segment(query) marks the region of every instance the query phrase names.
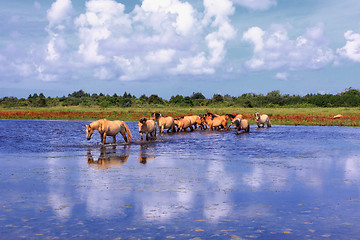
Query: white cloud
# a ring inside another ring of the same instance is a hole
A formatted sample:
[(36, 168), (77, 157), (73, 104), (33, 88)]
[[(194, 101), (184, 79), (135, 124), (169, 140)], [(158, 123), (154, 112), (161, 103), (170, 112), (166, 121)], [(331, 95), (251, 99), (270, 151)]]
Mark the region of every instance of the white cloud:
[(276, 74), (275, 77), (277, 79), (286, 81), (287, 79), (288, 81), (288, 73), (286, 72), (280, 72)]
[[(114, 0), (91, 0), (86, 2), (84, 12), (74, 17), (70, 0), (57, 0), (46, 13), (49, 23), (46, 29), (48, 36), (47, 45), (43, 47), (44, 51), (43, 59), (36, 58), (34, 65), (38, 78), (44, 81), (54, 81), (64, 76), (64, 69), (68, 69), (67, 74), (89, 73), (93, 78), (103, 80), (121, 80), (125, 81), (145, 79), (151, 77), (182, 74), (198, 75), (203, 74), (211, 75), (222, 69), (232, 69), (227, 65), (223, 64), (227, 51), (226, 47), (229, 41), (235, 38), (236, 30), (231, 22), (230, 17), (236, 11), (230, 0), (217, 1), (213, 0), (204, 0), (204, 12), (198, 12), (189, 2), (177, 0), (164, 0), (160, 1), (144, 0), (141, 5), (135, 6), (133, 10), (125, 13), (125, 5)], [(71, 76), (75, 78), (79, 76)]]
[(337, 53), (342, 57), (353, 61), (356, 62), (360, 62), (360, 34), (354, 32), (350, 30), (345, 32), (344, 36), (346, 40), (346, 43), (344, 47), (337, 49)]
[(250, 42), (254, 44), (254, 52), (259, 52), (263, 49), (264, 45), (264, 42), (263, 37), (265, 33), (261, 28), (257, 27), (253, 27), (249, 29), (243, 34), (243, 40)]
[(204, 52), (203, 52), (193, 57), (189, 57), (183, 58), (180, 59), (180, 64), (179, 64), (174, 68), (170, 70), (171, 73), (176, 74), (191, 74), (195, 75), (206, 74), (213, 74), (215, 71), (215, 69), (209, 66), (208, 66), (206, 57)]
[[(144, 0), (140, 6), (136, 6), (130, 13), (125, 13), (125, 6), (113, 0), (91, 0), (86, 3), (86, 11), (75, 18), (73, 28), (76, 32), (78, 46), (77, 51), (69, 51), (65, 31), (65, 24), (62, 29), (57, 28), (66, 17), (65, 5), (63, 1), (59, 0), (57, 5), (53, 4), (52, 8), (48, 11), (50, 39), (47, 46), (47, 61), (54, 63), (68, 64), (70, 58), (73, 62), (77, 60), (77, 67), (85, 68), (93, 68), (93, 76), (99, 79), (118, 79), (126, 81), (167, 74), (214, 74), (221, 65), (226, 55), (226, 43), (235, 37), (236, 31), (232, 25), (229, 17), (233, 14), (235, 10), (230, 0), (219, 1), (209, 0), (204, 0), (205, 14), (196, 11), (189, 3), (176, 0), (166, 0), (160, 1)], [(67, 62), (62, 57), (67, 48)], [(44, 73), (47, 67), (42, 64)], [(55, 21), (59, 25), (54, 25)]]
[(187, 35), (191, 30), (195, 22), (194, 13), (195, 12), (191, 5), (187, 2), (181, 2), (177, 0), (164, 0), (160, 1), (144, 0), (141, 7), (145, 12), (151, 13), (155, 13), (158, 18), (162, 16), (166, 18), (169, 17), (169, 14), (174, 16), (176, 19), (172, 24), (173, 27), (175, 27), (177, 33), (183, 35)]
[(277, 5), (277, 1), (275, 0), (233, 0), (234, 2), (235, 3), (240, 5), (241, 6), (254, 10), (266, 10), (273, 6), (275, 6)]
[(149, 63), (159, 63), (163, 64), (168, 63), (172, 61), (173, 57), (176, 52), (174, 49), (161, 49), (157, 51), (152, 51), (147, 54), (145, 58)]
[(72, 9), (72, 5), (71, 0), (58, 0), (52, 4), (50, 9), (47, 12), (47, 16), (50, 26), (59, 24), (67, 19), (68, 19), (70, 12), (71, 14)]
[(305, 34), (298, 37), (294, 40), (289, 39), (288, 34), (286, 29), (280, 25), (274, 26), (267, 31), (263, 31), (260, 27), (252, 27), (243, 33), (243, 40), (251, 43), (254, 47), (252, 58), (245, 63), (246, 67), (252, 70), (269, 70), (282, 68), (283, 69), (291, 70), (314, 69), (319, 69), (331, 63), (334, 59), (333, 51), (328, 47), (323, 35), (324, 24), (319, 24), (314, 27), (307, 30)]
[(104, 67), (101, 67), (94, 70), (94, 76), (99, 79), (102, 80), (109, 80), (113, 78), (114, 78), (114, 74), (108, 69)]

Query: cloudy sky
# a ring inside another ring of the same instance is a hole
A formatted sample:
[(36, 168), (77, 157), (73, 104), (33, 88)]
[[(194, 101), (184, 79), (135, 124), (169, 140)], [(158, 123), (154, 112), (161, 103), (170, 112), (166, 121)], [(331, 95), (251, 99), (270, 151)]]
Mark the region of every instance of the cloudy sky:
[(24, 0), (10, 1), (0, 0), (1, 5), (0, 12), (0, 97), (9, 96), (26, 97), (30, 94), (43, 92), (46, 96), (61, 96), (82, 89), (88, 93), (121, 94), (126, 91), (138, 96), (156, 94), (166, 99), (177, 94), (190, 95), (194, 92), (201, 92), (209, 98), (215, 93), (237, 96), (249, 92), (265, 94), (273, 90), (280, 90), (282, 94), (337, 93), (349, 87), (360, 89), (360, 0), (141, 0), (55, 0)]

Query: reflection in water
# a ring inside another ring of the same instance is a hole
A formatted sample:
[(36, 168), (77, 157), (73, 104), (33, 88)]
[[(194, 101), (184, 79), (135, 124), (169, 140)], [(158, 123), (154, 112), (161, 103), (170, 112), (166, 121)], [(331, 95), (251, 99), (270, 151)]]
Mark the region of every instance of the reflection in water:
[(356, 156), (353, 156), (345, 160), (345, 176), (344, 176), (346, 184), (350, 184), (354, 182), (359, 182), (360, 180), (360, 157)]
[[(87, 163), (100, 169), (107, 169), (112, 166), (117, 165), (117, 166), (122, 165), (127, 162), (128, 158), (129, 158), (129, 154), (125, 152), (121, 152), (120, 156), (119, 154), (116, 150), (116, 146), (114, 145), (110, 147), (112, 148), (106, 148), (105, 146), (101, 146), (100, 150), (100, 154), (97, 160), (94, 160), (94, 158), (91, 152), (91, 148), (88, 148), (87, 155)], [(124, 145), (124, 149), (128, 148), (126, 147), (128, 146)]]
[[(63, 161), (58, 161), (54, 157), (58, 153), (52, 153), (52, 157), (49, 157), (47, 162), (48, 164), (48, 168), (50, 173), (48, 177), (48, 187), (49, 185), (48, 201), (54, 212), (57, 218), (63, 220), (71, 216), (73, 209), (75, 204), (71, 196), (67, 194), (68, 189), (67, 186), (68, 183), (64, 180), (67, 179), (67, 172), (63, 167)], [(64, 181), (59, 181), (59, 179), (63, 179)], [(61, 155), (58, 156), (61, 157)]]
[(147, 151), (148, 145), (146, 145), (140, 144), (139, 147), (139, 155), (138, 159), (139, 163), (145, 164), (149, 161), (147, 160), (152, 160), (156, 157), (154, 156), (150, 156), (148, 155), (146, 149)]
[(213, 193), (208, 195), (208, 196), (205, 200), (204, 214), (205, 218), (215, 222), (219, 221), (223, 217), (227, 217), (232, 210), (232, 200), (228, 192), (232, 190), (235, 184), (230, 173), (226, 171), (224, 161), (211, 161), (208, 166), (207, 174), (207, 178), (213, 190)]

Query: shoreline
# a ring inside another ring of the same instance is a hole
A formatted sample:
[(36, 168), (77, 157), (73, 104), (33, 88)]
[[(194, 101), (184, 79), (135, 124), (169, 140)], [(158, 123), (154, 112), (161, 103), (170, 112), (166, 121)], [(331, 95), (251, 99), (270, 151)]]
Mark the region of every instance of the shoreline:
[[(152, 112), (159, 112), (166, 116), (171, 116), (175, 118), (180, 117), (185, 115), (202, 114), (209, 111), (210, 112), (217, 113), (221, 115), (227, 113), (239, 113), (243, 114), (245, 118), (249, 120), (250, 124), (255, 124), (255, 118), (253, 112), (258, 112), (268, 114), (273, 125), (331, 126), (347, 126), (360, 127), (360, 108), (297, 108), (264, 108), (260, 109), (226, 108), (193, 108), (189, 109), (181, 108), (124, 108), (118, 109), (112, 108), (108, 109), (65, 107), (63, 108), (32, 108), (0, 109), (0, 119), (35, 120), (84, 120), (88, 121), (106, 118), (110, 120), (137, 121), (143, 117), (149, 117)], [(344, 116), (339, 119), (333, 119), (333, 116), (340, 113)]]

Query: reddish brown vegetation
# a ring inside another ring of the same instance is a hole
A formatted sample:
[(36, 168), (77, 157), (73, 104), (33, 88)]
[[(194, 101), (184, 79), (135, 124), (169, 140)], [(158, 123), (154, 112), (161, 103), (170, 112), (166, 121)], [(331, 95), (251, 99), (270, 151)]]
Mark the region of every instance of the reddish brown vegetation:
[[(79, 120), (94, 120), (103, 118), (136, 121), (143, 117), (149, 117), (144, 114), (127, 114), (115, 112), (73, 112), (69, 111), (55, 112), (45, 112), (23, 111), (0, 111), (0, 119), (56, 119)], [(336, 119), (332, 116), (307, 115), (301, 114), (297, 115), (282, 115), (270, 116), (271, 124), (290, 125), (304, 125), (327, 126), (360, 126), (360, 116), (343, 116), (342, 118)], [(254, 121), (255, 119), (253, 115), (247, 114), (243, 114), (243, 118)], [(177, 118), (183, 116), (183, 114), (167, 114), (167, 116), (172, 116), (173, 118)], [(191, 113), (186, 115), (192, 115)]]

